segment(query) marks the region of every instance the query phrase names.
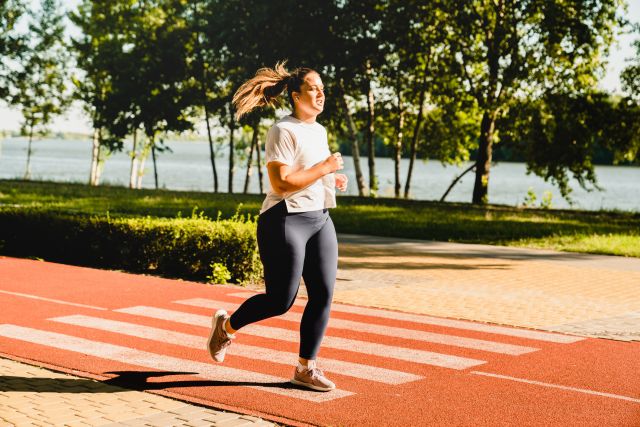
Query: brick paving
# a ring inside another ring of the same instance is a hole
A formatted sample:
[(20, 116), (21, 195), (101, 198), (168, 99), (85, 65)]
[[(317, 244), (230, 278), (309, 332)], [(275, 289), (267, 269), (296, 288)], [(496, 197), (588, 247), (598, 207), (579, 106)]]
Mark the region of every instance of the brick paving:
[(255, 417), (221, 411), (189, 404), (176, 400), (145, 392), (129, 390), (90, 379), (65, 374), (7, 359), (0, 358), (0, 425), (5, 426), (136, 426), (156, 427), (177, 426), (260, 427), (274, 426), (274, 424)]
[[(338, 302), (544, 330), (625, 341), (640, 340), (640, 259), (588, 255), (521, 249), (348, 235), (340, 235), (339, 271), (334, 300)], [(73, 426), (270, 426), (275, 425), (258, 418), (200, 407), (150, 393), (130, 390), (0, 358), (0, 424), (20, 426), (68, 425)]]
[(339, 302), (392, 309), (411, 312), (567, 333), (584, 336), (628, 341), (640, 339), (640, 259), (576, 254), (527, 249), (405, 240), (363, 236), (341, 235), (339, 269), (334, 300)]

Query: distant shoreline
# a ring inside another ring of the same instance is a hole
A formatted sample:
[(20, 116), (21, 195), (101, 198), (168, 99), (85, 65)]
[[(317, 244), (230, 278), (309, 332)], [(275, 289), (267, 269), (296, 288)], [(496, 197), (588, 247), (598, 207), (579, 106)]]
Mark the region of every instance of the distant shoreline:
[[(93, 135), (69, 132), (55, 132), (43, 136), (39, 136), (33, 141), (54, 140), (91, 142)], [(198, 143), (209, 144), (206, 136), (194, 134), (195, 135), (172, 135), (164, 139), (165, 142)], [(28, 137), (23, 135), (16, 131), (6, 131), (0, 130), (0, 145), (4, 139), (22, 140)], [(594, 166), (631, 167), (636, 167), (640, 166), (631, 162), (627, 162), (616, 164), (612, 162), (604, 162), (592, 159)], [(498, 159), (494, 158), (493, 164), (504, 163), (527, 163), (521, 160), (505, 159)], [(393, 159), (393, 155), (384, 155), (376, 154), (376, 158)], [(421, 161), (438, 162), (437, 160), (431, 159), (418, 159)], [(343, 156), (350, 156), (350, 153), (346, 153), (342, 150)], [(473, 155), (467, 162), (475, 161)], [(360, 153), (365, 160), (368, 155)], [(129, 138), (124, 141), (130, 141)]]

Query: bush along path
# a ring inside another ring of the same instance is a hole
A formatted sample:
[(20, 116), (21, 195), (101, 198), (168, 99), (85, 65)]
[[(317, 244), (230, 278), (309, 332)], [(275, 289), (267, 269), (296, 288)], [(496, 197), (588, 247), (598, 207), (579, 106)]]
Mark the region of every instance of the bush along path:
[(0, 241), (2, 254), (20, 257), (36, 257), (62, 263), (122, 270), (139, 273), (148, 273), (199, 281), (217, 283), (229, 282), (242, 284), (258, 282), (262, 275), (262, 267), (258, 257), (254, 221), (249, 217), (236, 216), (230, 219), (212, 220), (202, 215), (185, 218), (159, 218), (145, 217), (133, 218), (64, 213), (35, 208), (14, 208), (0, 209)]

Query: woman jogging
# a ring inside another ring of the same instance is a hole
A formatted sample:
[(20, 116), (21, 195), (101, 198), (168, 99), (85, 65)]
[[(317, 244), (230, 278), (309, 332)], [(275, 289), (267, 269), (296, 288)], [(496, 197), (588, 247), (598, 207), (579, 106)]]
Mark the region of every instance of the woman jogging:
[(257, 237), (260, 256), (263, 264), (266, 293), (248, 298), (230, 317), (225, 310), (218, 310), (213, 317), (208, 349), (214, 361), (222, 362), (236, 331), (249, 324), (286, 313), (293, 306), (302, 277), (307, 289), (308, 301), (301, 320), (299, 357), (292, 383), (319, 391), (330, 391), (336, 387), (316, 366), (316, 357), (327, 326), (337, 269), (337, 242), (335, 230), (327, 209), (336, 207), (335, 188), (346, 191), (347, 176), (333, 173), (344, 167), (340, 153), (330, 154), (325, 127), (316, 122), (316, 118), (324, 109), (324, 87), (319, 74), (310, 68), (300, 68), (288, 73), (281, 62), (274, 69), (262, 68), (238, 89), (233, 98), (238, 118), (257, 107), (275, 105), (277, 97), (286, 90), (293, 113), (276, 122), (268, 132), (265, 147), (265, 159), (271, 187), (262, 205), (257, 226)]

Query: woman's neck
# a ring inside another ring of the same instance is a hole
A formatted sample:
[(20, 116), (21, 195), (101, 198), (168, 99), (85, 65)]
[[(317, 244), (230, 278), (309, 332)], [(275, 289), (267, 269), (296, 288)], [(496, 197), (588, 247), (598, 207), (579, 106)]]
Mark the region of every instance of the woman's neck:
[(311, 124), (316, 122), (316, 119), (317, 115), (307, 114), (302, 113), (296, 110), (294, 110), (291, 115), (295, 118), (303, 122)]

